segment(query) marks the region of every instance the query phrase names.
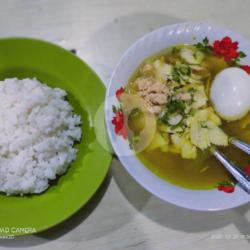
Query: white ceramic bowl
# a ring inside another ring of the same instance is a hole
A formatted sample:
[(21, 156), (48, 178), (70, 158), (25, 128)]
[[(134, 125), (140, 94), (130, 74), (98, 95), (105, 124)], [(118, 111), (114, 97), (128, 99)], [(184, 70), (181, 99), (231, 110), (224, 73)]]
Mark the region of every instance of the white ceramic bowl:
[(224, 28), (206, 23), (181, 23), (167, 26), (166, 26), (145, 35), (132, 45), (124, 54), (121, 58), (113, 73), (107, 90), (105, 108), (107, 129), (113, 147), (122, 164), (134, 179), (150, 192), (161, 199), (179, 206), (191, 209), (210, 211), (227, 209), (239, 206), (250, 201), (250, 196), (237, 187), (234, 193), (229, 194), (215, 190), (194, 190), (182, 188), (169, 183), (155, 175), (142, 164), (134, 155), (130, 149), (127, 141), (123, 140), (123, 138), (115, 134), (113, 126), (111, 122), (113, 116), (112, 109), (112, 105), (117, 105), (118, 103), (115, 97), (115, 91), (122, 86), (126, 85), (131, 75), (144, 59), (164, 49), (173, 45), (186, 43), (193, 44), (207, 36), (210, 42), (229, 36), (234, 40), (238, 41), (240, 49), (245, 52), (249, 56), (245, 58), (245, 62), (250, 62), (250, 44), (247, 40), (240, 35)]

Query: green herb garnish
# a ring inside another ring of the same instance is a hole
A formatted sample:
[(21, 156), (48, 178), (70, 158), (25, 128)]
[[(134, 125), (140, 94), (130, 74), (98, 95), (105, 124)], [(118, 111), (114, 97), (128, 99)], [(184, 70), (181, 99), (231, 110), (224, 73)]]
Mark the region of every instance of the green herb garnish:
[(191, 73), (191, 67), (188, 65), (183, 64), (183, 66), (182, 64), (179, 68), (179, 71), (182, 73), (180, 74), (187, 75), (189, 76)]
[[(167, 103), (163, 114), (160, 119), (161, 122), (168, 125), (172, 126), (173, 125), (169, 124), (169, 120), (171, 116), (171, 115), (175, 114), (179, 114), (183, 116), (184, 118), (185, 110), (186, 107), (184, 101), (180, 100), (169, 100), (171, 101)], [(177, 125), (179, 126), (178, 123)]]
[(178, 113), (183, 114), (185, 110), (185, 105), (184, 101), (180, 100), (172, 100), (169, 103), (168, 102), (166, 106), (168, 113), (174, 114), (172, 113)]
[(207, 37), (206, 37), (201, 41), (203, 42), (200, 42), (194, 45), (196, 48), (205, 53), (206, 53), (210, 54), (211, 52), (211, 46), (209, 45), (209, 41)]
[(114, 105), (112, 105), (112, 109), (113, 113), (117, 113), (118, 110), (116, 106)]
[(172, 78), (175, 82), (180, 83), (181, 81), (181, 76), (179, 71), (177, 67), (174, 67), (172, 71)]
[(243, 51), (239, 51), (239, 57), (241, 58), (245, 58), (246, 56), (246, 55)]

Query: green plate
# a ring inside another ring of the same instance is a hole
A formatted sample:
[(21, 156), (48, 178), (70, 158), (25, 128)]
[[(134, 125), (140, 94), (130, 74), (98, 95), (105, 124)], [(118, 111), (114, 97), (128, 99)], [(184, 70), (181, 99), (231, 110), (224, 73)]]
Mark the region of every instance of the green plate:
[[(44, 41), (37, 40), (26, 38), (10, 38), (6, 39), (0, 39), (0, 80), (12, 77), (23, 78), (28, 77), (30, 78), (35, 77), (42, 82), (54, 87), (58, 87), (67, 90), (69, 101), (73, 107), (75, 112), (81, 115), (83, 123), (82, 125), (83, 135), (81, 142), (77, 145), (78, 151), (77, 159), (73, 163), (66, 174), (60, 177), (48, 190), (41, 194), (37, 195), (31, 195), (20, 197), (10, 197), (0, 194), (0, 235), (22, 235), (41, 231), (49, 228), (61, 222), (70, 216), (82, 207), (91, 197), (96, 191), (102, 182), (108, 171), (111, 160), (111, 155), (98, 142), (96, 138), (96, 131), (104, 128), (102, 122), (95, 126), (93, 124), (94, 118), (98, 109), (104, 100), (105, 94), (105, 89), (102, 83), (95, 73), (82, 61), (71, 53), (57, 46)], [(104, 114), (101, 110), (102, 119), (104, 124)]]

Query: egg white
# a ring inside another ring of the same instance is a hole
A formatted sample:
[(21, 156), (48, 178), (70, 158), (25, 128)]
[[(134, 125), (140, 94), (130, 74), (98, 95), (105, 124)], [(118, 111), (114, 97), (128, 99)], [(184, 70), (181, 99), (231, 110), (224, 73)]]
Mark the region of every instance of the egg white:
[(212, 84), (210, 92), (210, 97), (216, 111), (222, 119), (229, 121), (237, 120), (243, 117), (249, 112), (250, 108), (250, 76), (243, 70), (239, 68), (235, 67), (230, 67), (220, 72), (215, 78)]

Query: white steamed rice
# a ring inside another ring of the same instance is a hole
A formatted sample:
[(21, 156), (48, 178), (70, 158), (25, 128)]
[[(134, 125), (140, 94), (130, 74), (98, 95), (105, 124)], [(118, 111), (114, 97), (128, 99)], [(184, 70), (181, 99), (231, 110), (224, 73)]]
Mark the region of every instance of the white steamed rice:
[(47, 189), (49, 185), (49, 180), (55, 179), (57, 175), (64, 174), (70, 164), (76, 157), (77, 150), (73, 146), (75, 141), (79, 141), (81, 137), (81, 129), (79, 126), (81, 122), (80, 117), (72, 113), (72, 108), (69, 103), (65, 100), (66, 94), (64, 90), (57, 88), (51, 88), (35, 79), (27, 79), (19, 80), (15, 78), (0, 81), (0, 192), (4, 192), (8, 195), (15, 194), (40, 193)]

